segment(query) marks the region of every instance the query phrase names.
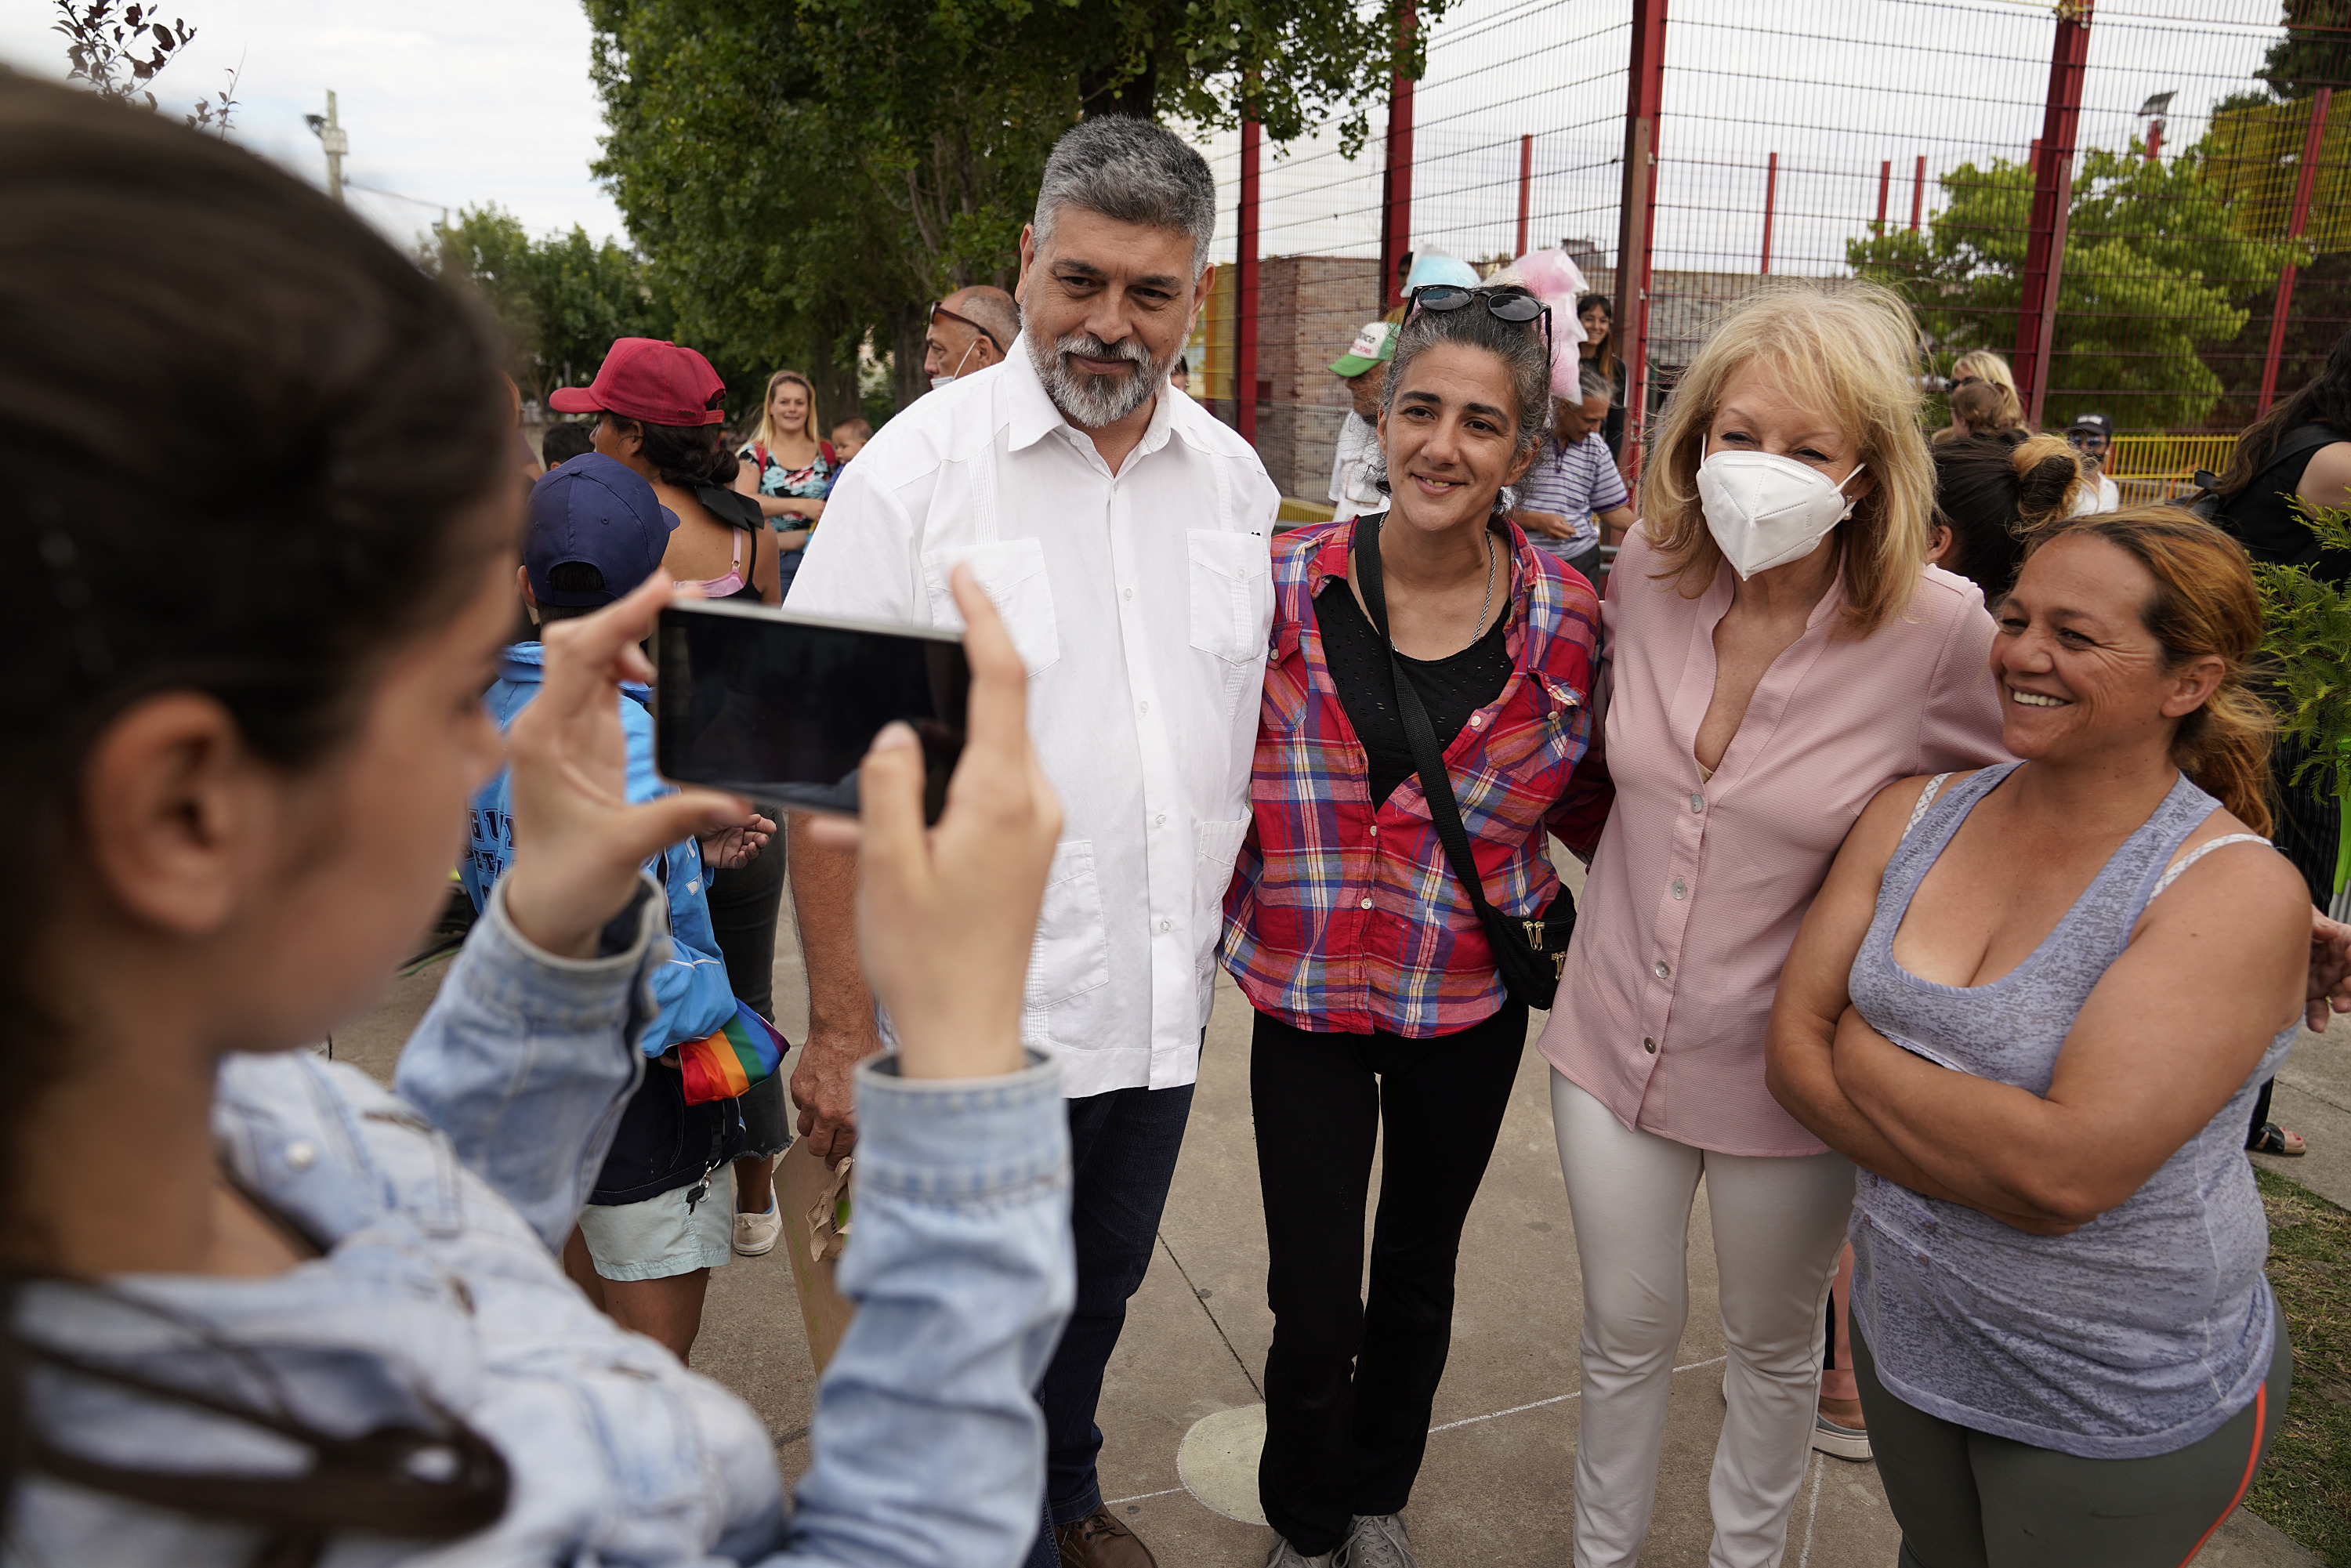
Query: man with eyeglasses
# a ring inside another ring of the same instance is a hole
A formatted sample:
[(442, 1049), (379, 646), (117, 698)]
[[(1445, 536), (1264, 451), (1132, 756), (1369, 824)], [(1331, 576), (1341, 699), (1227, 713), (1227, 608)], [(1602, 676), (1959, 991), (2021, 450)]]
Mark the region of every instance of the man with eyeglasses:
[(2104, 413), (2087, 413), (2075, 417), (2066, 433), (2066, 438), (2082, 458), (2093, 486), (2076, 505), (2075, 515), (2111, 512), (2119, 509), (2119, 493), (2117, 484), (2103, 471), (2112, 438), (2112, 420)]
[(930, 307), (925, 335), (925, 368), (932, 390), (1004, 360), (1008, 345), (1019, 334), (1019, 309), (1010, 295), (992, 287), (973, 286), (958, 290)]

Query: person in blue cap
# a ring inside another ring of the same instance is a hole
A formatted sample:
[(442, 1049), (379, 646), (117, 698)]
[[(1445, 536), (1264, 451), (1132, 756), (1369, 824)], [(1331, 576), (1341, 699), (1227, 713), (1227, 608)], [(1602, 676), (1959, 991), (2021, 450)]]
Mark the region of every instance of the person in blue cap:
[[(649, 1061), (563, 1258), (567, 1270), (593, 1301), (622, 1325), (649, 1334), (685, 1362), (698, 1331), (709, 1270), (731, 1256), (734, 1216), (732, 1161), (750, 1151), (741, 1100), (686, 1103), (681, 1071), (663, 1056), (676, 1045), (705, 1038), (735, 1016), (737, 1006), (711, 926), (705, 888), (707, 867), (742, 864), (760, 852), (775, 824), (761, 817), (709, 841), (684, 840), (647, 864), (667, 892), (671, 957), (653, 973), (652, 987), (659, 1014), (642, 1041)], [(518, 586), (539, 624), (589, 612), (624, 596), (658, 570), (676, 520), (642, 476), (611, 456), (590, 453), (564, 462), (533, 486)], [(475, 796), (461, 877), (478, 912), (513, 856), (509, 772), (502, 771)], [(629, 800), (637, 803), (672, 791), (655, 772), (649, 688), (623, 683), (621, 717), (627, 746)], [(535, 639), (509, 645), (484, 701), (502, 732), (539, 693), (541, 644)]]

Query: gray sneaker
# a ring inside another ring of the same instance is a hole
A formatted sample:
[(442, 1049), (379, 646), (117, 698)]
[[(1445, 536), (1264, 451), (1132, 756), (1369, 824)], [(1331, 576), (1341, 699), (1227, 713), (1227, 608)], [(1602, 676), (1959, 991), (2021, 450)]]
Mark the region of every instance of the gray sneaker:
[(1299, 1552), (1286, 1539), (1278, 1538), (1273, 1551), (1264, 1568), (1333, 1568), (1335, 1552), (1328, 1552), (1311, 1557)]
[(1335, 1555), (1335, 1568), (1418, 1568), (1399, 1515), (1353, 1516), (1349, 1538)]

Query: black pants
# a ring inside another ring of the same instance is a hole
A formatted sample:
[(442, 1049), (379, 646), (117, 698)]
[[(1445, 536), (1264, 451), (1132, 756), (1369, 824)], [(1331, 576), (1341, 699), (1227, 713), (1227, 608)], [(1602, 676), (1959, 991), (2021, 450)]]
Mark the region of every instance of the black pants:
[[(1525, 1006), (1510, 1002), (1486, 1021), (1434, 1040), (1306, 1031), (1259, 1013), (1255, 1024), (1251, 1069), (1252, 1103), (1270, 1264), (1267, 1290), (1276, 1322), (1264, 1375), (1268, 1431), (1259, 1469), (1260, 1500), (1269, 1521), (1303, 1555), (1320, 1555), (1343, 1542), (1353, 1514), (1394, 1514), (1405, 1507), (1423, 1457), (1433, 1401), (1448, 1354), (1459, 1237), (1497, 1137), (1523, 1048), (1528, 1020)], [(1368, 1307), (1364, 1298), (1363, 1215), (1384, 1106), (1399, 1113), (1387, 1120), (1381, 1195), (1373, 1235)]]
[(706, 897), (711, 922), (734, 995), (772, 1022), (775, 950), (787, 862), (780, 810), (762, 806), (763, 813), (778, 821), (778, 832), (756, 858), (738, 869), (708, 871), (706, 877)]
[[(1145, 1276), (1188, 1116), (1194, 1086), (1162, 1089), (1128, 1088), (1068, 1101), (1072, 1166), (1072, 1232), (1076, 1267), (1076, 1304), (1036, 1395), (1045, 1417), (1048, 1471), (1041, 1519), (1048, 1527), (1086, 1519), (1102, 1505), (1095, 1463), (1102, 1440), (1095, 1417), (1106, 1365), (1120, 1338), (1128, 1303)], [(1030, 1565), (1053, 1565), (1060, 1561), (1050, 1527), (1031, 1549)]]

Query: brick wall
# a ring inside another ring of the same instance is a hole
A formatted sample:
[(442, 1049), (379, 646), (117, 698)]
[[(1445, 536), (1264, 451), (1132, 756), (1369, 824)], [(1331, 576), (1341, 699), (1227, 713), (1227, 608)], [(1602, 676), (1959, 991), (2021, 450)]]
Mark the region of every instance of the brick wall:
[(1350, 406), (1346, 386), (1326, 368), (1343, 353), (1363, 324), (1381, 316), (1377, 259), (1288, 256), (1260, 262), (1259, 452), (1270, 475), (1284, 495), (1317, 501), (1326, 498), (1338, 433)]

